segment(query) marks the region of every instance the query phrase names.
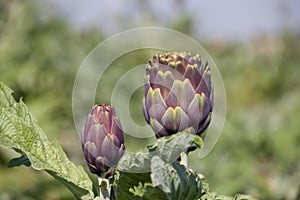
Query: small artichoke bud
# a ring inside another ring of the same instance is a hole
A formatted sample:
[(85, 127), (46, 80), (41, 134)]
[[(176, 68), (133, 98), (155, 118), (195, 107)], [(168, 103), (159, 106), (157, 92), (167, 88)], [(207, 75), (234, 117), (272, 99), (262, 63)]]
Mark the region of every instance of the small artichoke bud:
[(202, 60), (199, 55), (192, 55), (189, 53), (184, 53), (169, 52), (162, 54), (158, 54), (153, 57), (146, 66), (145, 83), (145, 96), (143, 100), (143, 110), (146, 121), (153, 129), (157, 137), (168, 136), (184, 130), (193, 134), (201, 135), (209, 125), (211, 119), (211, 115), (213, 107), (213, 91), (211, 81), (210, 67), (208, 63)]
[(116, 165), (124, 153), (125, 149), (124, 142), (124, 138), (122, 128), (118, 116), (117, 116), (113, 107), (105, 104), (95, 105), (92, 109), (88, 116), (87, 120), (82, 132), (82, 138), (81, 138), (84, 155), (89, 168), (91, 172), (100, 176), (108, 172), (110, 168)]

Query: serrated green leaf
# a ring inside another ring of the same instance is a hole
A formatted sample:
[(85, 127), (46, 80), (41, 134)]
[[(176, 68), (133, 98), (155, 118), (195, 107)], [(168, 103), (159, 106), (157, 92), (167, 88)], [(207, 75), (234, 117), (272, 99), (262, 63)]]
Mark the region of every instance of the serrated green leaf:
[(132, 193), (134, 189), (134, 186), (138, 186), (141, 183), (151, 182), (150, 177), (150, 173), (130, 173), (119, 171), (117, 171), (114, 177), (115, 181), (114, 186), (115, 184), (115, 190), (116, 198), (119, 200), (127, 200), (131, 199), (136, 198), (138, 199), (138, 195), (134, 196), (134, 194)]
[[(118, 200), (136, 199), (147, 199), (152, 200), (159, 199), (157, 200), (169, 199), (167, 192), (166, 193), (168, 186), (161, 188), (162, 186), (154, 179), (150, 177), (151, 165), (151, 160), (156, 157), (159, 157), (163, 163), (172, 163), (177, 160), (181, 153), (192, 147), (193, 148), (201, 146), (202, 141), (200, 137), (187, 133), (181, 132), (183, 133), (178, 133), (169, 137), (165, 137), (158, 139), (156, 143), (147, 147), (139, 152), (133, 154), (127, 153), (120, 159), (118, 166), (118, 174), (115, 180), (116, 195)], [(176, 192), (185, 191), (184, 188), (189, 188), (189, 182), (181, 186), (178, 179), (175, 181), (176, 187)], [(172, 176), (171, 178), (167, 175), (160, 177), (162, 181), (172, 182)], [(180, 177), (185, 180), (186, 172), (180, 175), (178, 170), (176, 178)], [(178, 166), (171, 168), (176, 172)], [(182, 194), (187, 197), (191, 194), (187, 192), (187, 194)], [(161, 174), (167, 168), (163, 168)], [(195, 195), (195, 190), (191, 190)], [(191, 180), (192, 184), (197, 185)], [(156, 185), (152, 183), (153, 181), (157, 184)], [(169, 171), (166, 173), (174, 173)], [(154, 175), (153, 171), (151, 175)], [(201, 186), (200, 191), (201, 193)]]
[(125, 153), (119, 162), (117, 169), (121, 171), (140, 173), (145, 172), (149, 172), (151, 169), (151, 160), (154, 156), (158, 156), (166, 163), (172, 163), (178, 159), (181, 153), (186, 151), (190, 148), (198, 148), (202, 143), (202, 139), (198, 136), (188, 133), (180, 132), (169, 137), (165, 137), (159, 138), (155, 144), (147, 147), (139, 152), (135, 153), (131, 153), (125, 152)]
[(183, 199), (196, 200), (200, 198), (202, 194), (202, 184), (200, 179), (197, 174), (193, 173), (191, 170), (187, 169), (182, 165), (177, 162), (171, 163), (173, 164), (165, 163), (158, 156), (152, 157), (151, 166), (151, 179), (154, 186), (158, 186), (161, 190), (165, 192), (169, 200), (179, 200)]
[(165, 168), (165, 164), (158, 156), (154, 156), (151, 161), (151, 179), (154, 186), (158, 186), (159, 187), (166, 193), (171, 193), (172, 178), (169, 173), (169, 172), (170, 171)]
[(162, 190), (157, 187), (154, 187), (151, 181), (150, 177), (150, 173), (132, 173), (122, 172), (118, 171), (115, 176), (115, 187), (116, 199), (119, 200), (167, 200), (167, 198), (165, 194)]
[(31, 166), (31, 164), (30, 160), (26, 157), (22, 155), (23, 156), (18, 157), (20, 158), (15, 158), (9, 161), (9, 163), (7, 165), (8, 169), (9, 168), (17, 167), (23, 165), (27, 167)]
[(11, 94), (12, 90), (0, 82), (0, 145), (6, 148), (12, 148), (29, 159), (33, 168), (37, 170), (44, 170), (59, 180), (74, 194), (77, 199), (93, 199), (94, 197), (92, 190), (92, 183), (88, 176), (81, 166), (75, 166), (68, 158), (60, 146), (57, 142), (51, 143), (42, 130), (37, 124), (35, 118), (31, 115), (26, 106), (22, 101), (16, 102)]
[(115, 186), (116, 196), (118, 200), (138, 199), (149, 200), (178, 200), (187, 199), (191, 200), (200, 198), (202, 194), (202, 190), (201, 181), (198, 175), (187, 169), (182, 165), (180, 165), (177, 161), (171, 164), (165, 163), (158, 156), (154, 156), (151, 161), (151, 173), (131, 173), (118, 171), (115, 177)]

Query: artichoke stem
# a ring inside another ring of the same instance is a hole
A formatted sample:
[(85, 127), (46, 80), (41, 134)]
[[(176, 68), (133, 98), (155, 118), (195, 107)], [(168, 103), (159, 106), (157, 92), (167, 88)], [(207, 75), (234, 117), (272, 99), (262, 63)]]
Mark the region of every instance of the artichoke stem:
[(100, 200), (109, 200), (110, 198), (110, 192), (111, 194), (109, 180), (105, 178), (99, 177), (98, 176), (98, 181), (100, 189)]
[(184, 165), (187, 169), (188, 165), (188, 156), (187, 152), (182, 152), (180, 156), (181, 158), (180, 164)]

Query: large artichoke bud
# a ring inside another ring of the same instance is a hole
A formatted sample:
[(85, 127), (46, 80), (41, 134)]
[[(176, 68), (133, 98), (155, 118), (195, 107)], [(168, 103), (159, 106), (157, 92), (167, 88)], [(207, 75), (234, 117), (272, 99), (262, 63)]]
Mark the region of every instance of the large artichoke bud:
[(199, 135), (206, 129), (210, 122), (211, 118), (211, 114), (213, 107), (213, 96), (210, 71), (210, 65), (205, 61), (203, 61), (199, 55), (192, 55), (189, 53), (169, 53), (158, 54), (153, 57), (146, 66), (145, 83), (145, 96), (143, 100), (143, 109), (145, 118), (148, 124), (150, 124), (157, 137), (168, 136), (181, 131), (184, 131)]
[(122, 156), (125, 150), (123, 133), (119, 119), (115, 112), (114, 108), (109, 105), (101, 104), (103, 105), (95, 105), (92, 109), (88, 116), (86, 123), (82, 132), (82, 146), (84, 153), (85, 158), (87, 162), (89, 168), (91, 172), (100, 176), (109, 171), (110, 167), (116, 165)]

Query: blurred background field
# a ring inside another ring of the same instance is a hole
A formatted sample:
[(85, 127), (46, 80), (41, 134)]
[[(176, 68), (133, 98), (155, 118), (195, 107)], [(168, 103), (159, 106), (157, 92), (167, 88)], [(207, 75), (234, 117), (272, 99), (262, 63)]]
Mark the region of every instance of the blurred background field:
[[(206, 3), (188, 0), (166, 1), (132, 1), (128, 4), (115, 1), (92, 2), (83, 4), (78, 1), (32, 1), (0, 0), (0, 80), (12, 88), (17, 99), (22, 98), (39, 121), (40, 125), (51, 139), (57, 139), (72, 161), (85, 166), (79, 138), (73, 123), (71, 104), (71, 95), (76, 72), (86, 55), (100, 42), (114, 33), (130, 28), (146, 26), (162, 26), (180, 31), (198, 40), (209, 53), (219, 68), (224, 80), (227, 97), (227, 117), (221, 137), (211, 153), (203, 159), (199, 160), (195, 151), (190, 157), (190, 167), (205, 175), (212, 191), (227, 195), (238, 193), (246, 193), (261, 199), (300, 199), (300, 50), (300, 13), (294, 9), (300, 7), (300, 3), (296, 0), (280, 1), (256, 1), (243, 5), (237, 1), (232, 0), (222, 6), (216, 2)], [(13, 151), (0, 148), (0, 200), (21, 199), (73, 199), (71, 193), (45, 173), (35, 171), (25, 167), (10, 169), (6, 167), (8, 161), (16, 155)], [(144, 50), (129, 53), (113, 63), (105, 78), (101, 80), (96, 101), (109, 103), (112, 89), (119, 76), (133, 67), (147, 62), (148, 58), (154, 51)], [(145, 124), (142, 120), (141, 101), (143, 90), (139, 89), (132, 98), (130, 108), (133, 119), (140, 124)], [(126, 136), (126, 145), (133, 150), (145, 146), (151, 139), (143, 141)]]

